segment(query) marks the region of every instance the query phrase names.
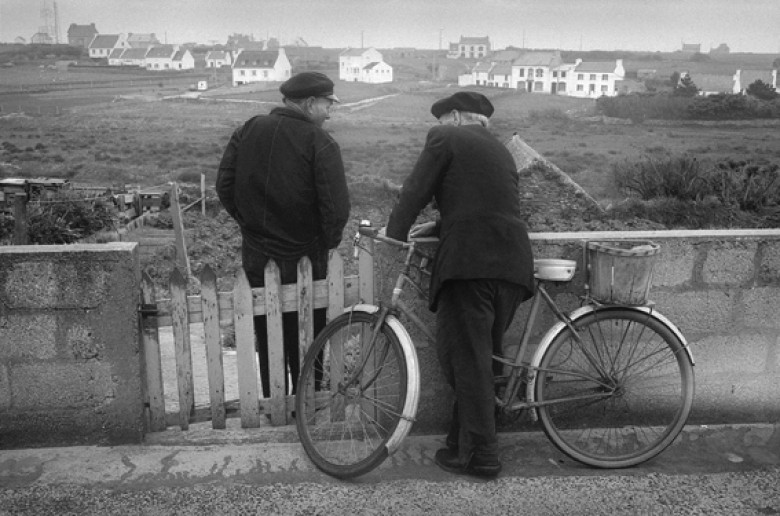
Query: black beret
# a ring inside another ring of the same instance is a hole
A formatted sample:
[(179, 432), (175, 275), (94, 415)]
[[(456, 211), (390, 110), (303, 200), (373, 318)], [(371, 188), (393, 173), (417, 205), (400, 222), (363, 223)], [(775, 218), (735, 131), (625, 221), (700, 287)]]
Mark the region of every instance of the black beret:
[(316, 72), (302, 72), (290, 78), (280, 86), (280, 91), (286, 98), (295, 99), (301, 99), (311, 97), (325, 97), (333, 100), (339, 103), (339, 99), (334, 94), (334, 84), (332, 80), (322, 73)]
[(493, 114), (494, 108), (492, 104), (484, 95), (475, 92), (465, 91), (454, 93), (449, 97), (436, 101), (431, 108), (431, 112), (437, 119), (444, 114), (453, 110), (464, 111), (480, 114), (489, 117)]

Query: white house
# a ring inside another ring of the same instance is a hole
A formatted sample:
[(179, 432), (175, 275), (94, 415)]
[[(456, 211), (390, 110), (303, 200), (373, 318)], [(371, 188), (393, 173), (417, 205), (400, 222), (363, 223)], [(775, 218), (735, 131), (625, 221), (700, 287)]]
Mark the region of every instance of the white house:
[(232, 63), (232, 57), (230, 52), (224, 51), (209, 51), (206, 55), (205, 60), (206, 64), (206, 68), (219, 68), (225, 66), (230, 66)]
[(735, 76), (735, 90), (744, 94), (749, 86), (758, 80), (771, 87), (777, 89), (778, 85), (777, 79), (778, 71), (776, 70), (743, 70), (737, 69)]
[(541, 51), (525, 52), (512, 61), (512, 70), (511, 87), (527, 92), (542, 93), (558, 93), (562, 89), (560, 83), (565, 83), (566, 73), (564, 69), (562, 78), (559, 69), (563, 64), (560, 51)]
[(578, 58), (573, 68), (567, 75), (567, 95), (577, 97), (594, 98), (602, 96), (616, 96), (618, 92), (618, 81), (622, 81), (626, 77), (622, 59), (618, 59), (614, 62), (584, 62)]
[(145, 47), (131, 48), (124, 49), (120, 57), (120, 65), (125, 66), (132, 66), (145, 67), (145, 58), (149, 49)]
[(452, 59), (463, 58), (483, 59), (491, 53), (491, 45), (489, 37), (465, 37), (461, 36), (458, 43), (451, 43), (446, 57)]
[(179, 49), (175, 54), (172, 59), (172, 68), (176, 70), (191, 70), (195, 68), (195, 63), (194, 58), (189, 50), (186, 49), (184, 50)]
[(384, 61), (381, 53), (374, 48), (362, 49), (355, 49), (349, 48), (339, 53), (339, 79), (350, 82), (385, 83), (393, 81), (393, 70), (391, 66)]
[(282, 82), (291, 77), (291, 66), (284, 49), (280, 47), (275, 51), (265, 50), (261, 51), (255, 50), (244, 50), (237, 55), (232, 66), (233, 86), (261, 82)]
[(155, 71), (176, 69), (174, 66), (173, 59), (178, 50), (178, 47), (171, 45), (163, 45), (149, 48), (145, 58), (145, 63), (146, 69)]
[(129, 48), (129, 44), (125, 40), (124, 35), (97, 34), (92, 40), (89, 45), (89, 57), (93, 59), (108, 59), (114, 49), (119, 48)]

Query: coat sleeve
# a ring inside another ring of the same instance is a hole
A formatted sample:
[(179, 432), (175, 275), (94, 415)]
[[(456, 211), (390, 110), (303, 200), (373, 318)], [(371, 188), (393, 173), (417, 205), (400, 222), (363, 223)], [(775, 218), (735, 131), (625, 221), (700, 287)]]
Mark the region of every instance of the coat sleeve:
[(427, 136), (425, 145), (411, 173), (404, 182), (398, 202), (391, 212), (386, 229), (386, 233), (388, 237), (403, 241), (407, 240), (409, 230), (419, 214), (434, 197), (443, 175), (449, 166), (451, 157), (445, 126), (436, 126), (430, 130)]
[(321, 221), (322, 238), (328, 249), (337, 248), (342, 239), (344, 228), (348, 220), (350, 211), (350, 203), (343, 162), (339, 145), (329, 137), (323, 147), (318, 150), (315, 163), (315, 184), (317, 191)]
[(226, 147), (220, 162), (216, 182), (216, 191), (221, 203), (231, 217), (237, 220), (238, 214), (235, 202), (235, 188), (236, 166), (238, 147), (241, 140), (242, 131), (243, 127), (235, 130), (232, 135)]

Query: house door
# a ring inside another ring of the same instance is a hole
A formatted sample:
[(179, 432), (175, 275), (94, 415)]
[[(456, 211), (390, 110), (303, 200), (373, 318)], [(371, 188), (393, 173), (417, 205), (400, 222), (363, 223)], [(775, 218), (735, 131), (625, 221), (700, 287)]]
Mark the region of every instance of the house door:
[(528, 80), (527, 82), (526, 80), (526, 91), (528, 92), (532, 92), (533, 90), (533, 82), (532, 80)]
[(551, 85), (551, 94), (555, 95), (557, 92), (557, 83), (553, 82)]

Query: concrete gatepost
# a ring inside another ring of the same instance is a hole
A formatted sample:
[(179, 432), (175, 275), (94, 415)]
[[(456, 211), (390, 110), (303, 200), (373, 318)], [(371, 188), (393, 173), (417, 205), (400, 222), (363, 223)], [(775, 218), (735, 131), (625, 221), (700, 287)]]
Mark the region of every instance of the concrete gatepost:
[(142, 375), (142, 352), (140, 348), (137, 311), (140, 287), (139, 251), (137, 243), (113, 243), (45, 246), (0, 246), (0, 447), (133, 443), (142, 441), (145, 429)]

